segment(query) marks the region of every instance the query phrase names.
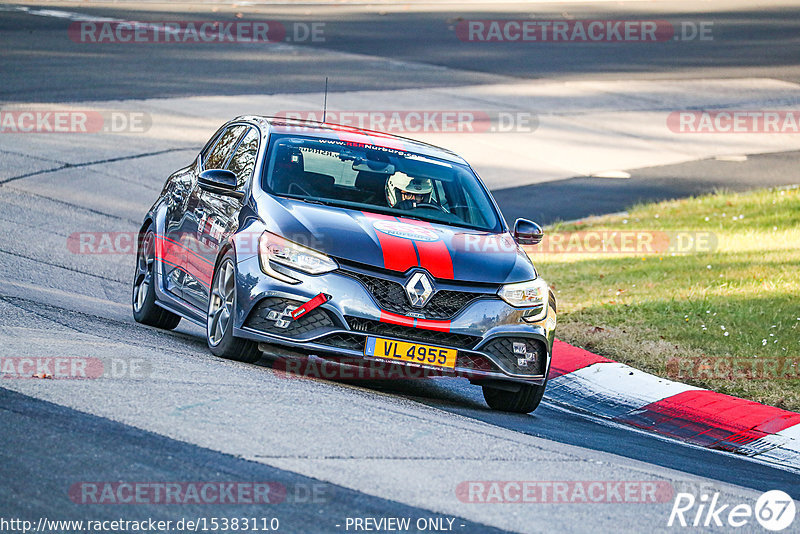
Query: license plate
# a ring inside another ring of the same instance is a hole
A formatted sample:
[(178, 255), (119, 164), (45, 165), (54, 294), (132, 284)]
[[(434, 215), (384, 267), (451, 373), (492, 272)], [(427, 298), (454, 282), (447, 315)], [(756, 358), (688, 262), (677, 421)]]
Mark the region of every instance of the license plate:
[(402, 362), (448, 368), (454, 368), (456, 363), (457, 350), (421, 344), (372, 337), (368, 337), (366, 343), (364, 352), (366, 356)]

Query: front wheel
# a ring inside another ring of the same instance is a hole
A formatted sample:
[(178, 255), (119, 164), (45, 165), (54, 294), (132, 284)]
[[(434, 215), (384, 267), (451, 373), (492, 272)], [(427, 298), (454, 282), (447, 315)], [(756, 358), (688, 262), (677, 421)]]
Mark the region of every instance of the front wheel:
[(253, 363), (259, 360), (261, 356), (257, 343), (250, 340), (233, 337), (234, 314), (236, 309), (236, 273), (233, 253), (229, 251), (218, 265), (213, 276), (209, 300), (209, 305), (207, 317), (207, 341), (209, 348), (214, 355), (224, 358), (249, 363)]
[(483, 385), (482, 387), (484, 398), (490, 408), (496, 410), (517, 413), (531, 413), (538, 407), (544, 394), (546, 383), (541, 385), (529, 384), (519, 384), (519, 390), (513, 385), (509, 384), (508, 388), (489, 385)]

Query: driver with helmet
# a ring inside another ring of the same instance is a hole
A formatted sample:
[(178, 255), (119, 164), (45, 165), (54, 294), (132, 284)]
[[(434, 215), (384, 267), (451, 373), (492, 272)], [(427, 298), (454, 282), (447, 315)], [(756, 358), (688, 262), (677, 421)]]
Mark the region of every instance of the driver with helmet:
[(389, 206), (400, 209), (409, 209), (414, 208), (421, 204), (430, 204), (433, 190), (431, 180), (427, 178), (412, 177), (398, 171), (393, 174), (386, 182), (386, 196)]

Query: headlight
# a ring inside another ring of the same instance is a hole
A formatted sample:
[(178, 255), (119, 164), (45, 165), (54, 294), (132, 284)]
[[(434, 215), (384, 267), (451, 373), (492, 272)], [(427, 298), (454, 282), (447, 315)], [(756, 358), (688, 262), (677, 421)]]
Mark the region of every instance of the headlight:
[(274, 270), (269, 262), (274, 262), (310, 274), (322, 274), (337, 269), (338, 265), (334, 260), (323, 254), (292, 242), (275, 234), (265, 231), (260, 237), (259, 246), (259, 255), (262, 271), (279, 280), (290, 283), (296, 283), (299, 281)]
[(505, 285), (500, 288), (498, 295), (505, 301), (512, 306), (516, 307), (535, 308), (540, 308), (544, 309), (546, 307), (549, 294), (548, 285), (541, 277), (533, 280), (529, 281)]

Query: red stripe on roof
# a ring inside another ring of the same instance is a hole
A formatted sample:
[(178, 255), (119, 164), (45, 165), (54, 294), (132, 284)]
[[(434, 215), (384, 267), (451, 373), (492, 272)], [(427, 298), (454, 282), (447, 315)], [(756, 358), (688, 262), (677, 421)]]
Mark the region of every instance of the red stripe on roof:
[(370, 132), (369, 135), (374, 140), (373, 144), (387, 148), (397, 150), (406, 151), (407, 149), (405, 144), (402, 140), (390, 135), (379, 132)]
[(407, 150), (403, 141), (390, 134), (372, 131), (364, 131), (350, 126), (331, 124), (325, 123), (325, 127), (330, 128), (330, 131), (338, 136), (341, 141), (372, 145), (397, 150)]

